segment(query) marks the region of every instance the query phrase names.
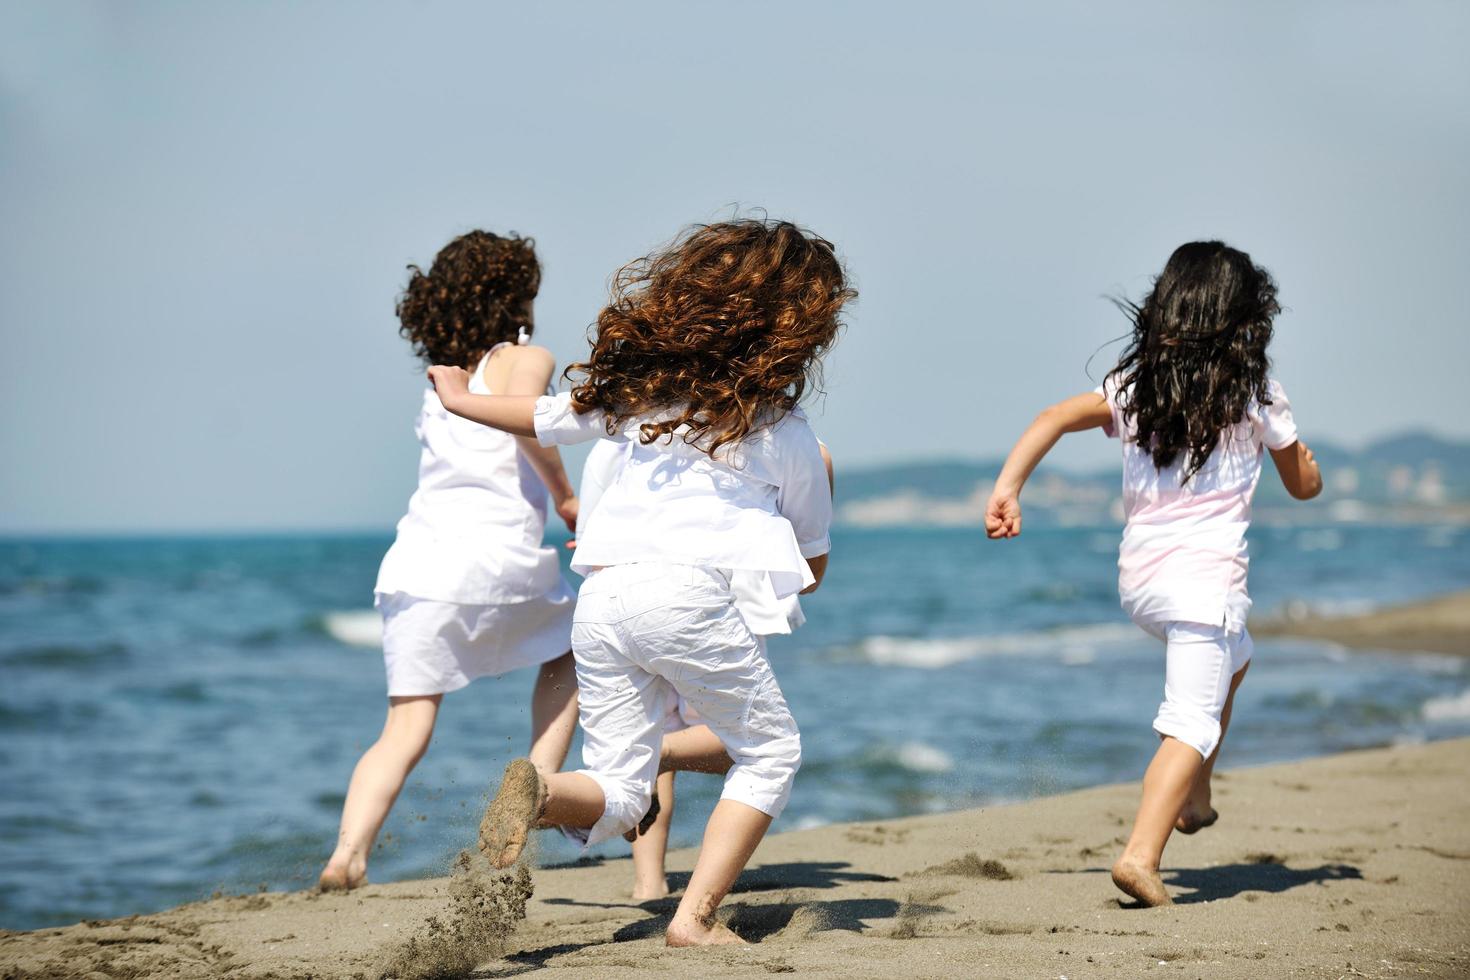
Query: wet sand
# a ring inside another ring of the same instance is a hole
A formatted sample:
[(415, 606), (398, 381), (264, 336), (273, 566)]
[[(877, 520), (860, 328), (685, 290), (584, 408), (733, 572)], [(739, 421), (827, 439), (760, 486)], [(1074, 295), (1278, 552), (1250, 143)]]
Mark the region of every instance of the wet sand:
[(1251, 631), (1257, 635), (1289, 636), (1324, 640), (1352, 648), (1415, 652), (1432, 652), (1470, 656), (1470, 589), (1420, 602), (1386, 608), (1362, 615), (1334, 617), (1275, 618), (1251, 624)]
[[(757, 944), (742, 948), (666, 950), (661, 933), (676, 899), (633, 905), (627, 898), (632, 872), (626, 860), (536, 872), (526, 920), (503, 941), (504, 956), (481, 964), (475, 977), (613, 978), (676, 975), (687, 977), (759, 977), (782, 973), (828, 977), (1465, 977), (1470, 972), (1470, 739), (1228, 772), (1217, 783), (1218, 824), (1192, 837), (1175, 836), (1166, 855), (1164, 877), (1178, 904), (1158, 910), (1122, 905), (1106, 873), (1131, 820), (1137, 785), (1104, 787), (1005, 807), (775, 834), (763, 844), (726, 905), (730, 926)], [(213, 900), (152, 915), (0, 936), (0, 978), (236, 977), (241, 979), (374, 977), (432, 918), (452, 925), (456, 907), (450, 879), (368, 886), (350, 894), (275, 893)], [(670, 856), (676, 886), (685, 882), (695, 854), (684, 850)]]

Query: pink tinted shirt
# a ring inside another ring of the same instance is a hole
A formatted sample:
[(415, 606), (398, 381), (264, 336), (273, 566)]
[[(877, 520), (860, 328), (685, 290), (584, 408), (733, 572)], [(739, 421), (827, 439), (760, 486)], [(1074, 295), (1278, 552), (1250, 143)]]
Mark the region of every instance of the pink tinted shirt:
[(1119, 554), (1119, 590), (1122, 607), (1139, 624), (1182, 621), (1225, 626), (1231, 633), (1244, 629), (1251, 604), (1246, 587), (1248, 560), (1245, 537), (1265, 449), (1284, 449), (1297, 441), (1297, 430), (1286, 395), (1277, 381), (1268, 381), (1270, 406), (1252, 401), (1242, 420), (1226, 432), (1203, 468), (1186, 483), (1180, 483), (1186, 459), (1183, 453), (1168, 467), (1156, 469), (1147, 449), (1134, 442), (1134, 427), (1123, 419), (1112, 379), (1096, 390), (1107, 401), (1113, 418), (1104, 430), (1111, 437), (1121, 437), (1124, 464), (1122, 497), (1127, 521)]

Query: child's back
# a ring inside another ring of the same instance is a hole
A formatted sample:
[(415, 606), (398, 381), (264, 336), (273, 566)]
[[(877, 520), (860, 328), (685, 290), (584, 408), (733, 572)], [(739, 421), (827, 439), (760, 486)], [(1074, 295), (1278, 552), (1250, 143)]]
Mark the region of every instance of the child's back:
[(1243, 629), (1251, 604), (1246, 587), (1248, 562), (1245, 534), (1250, 524), (1252, 499), (1263, 467), (1264, 449), (1281, 450), (1297, 441), (1297, 431), (1284, 391), (1276, 381), (1269, 382), (1270, 405), (1251, 400), (1242, 419), (1224, 431), (1217, 446), (1197, 472), (1188, 475), (1189, 460), (1182, 455), (1160, 469), (1149, 450), (1137, 441), (1136, 422), (1123, 411), (1116, 382), (1111, 378), (1097, 391), (1106, 401), (1112, 419), (1104, 428), (1108, 436), (1121, 439), (1123, 456), (1122, 492), (1126, 523), (1119, 555), (1119, 591), (1124, 610), (1137, 622), (1160, 622), (1178, 620), (1225, 625), (1231, 633)]
[[(421, 446), (418, 485), (397, 528), (397, 537), (381, 565), (375, 591), (387, 595), (400, 593), (447, 602), (482, 604), (519, 602), (544, 595), (561, 581), (556, 551), (543, 543), (549, 491), (515, 437), (447, 413), (433, 389), (428, 387), (414, 428)], [(504, 385), (517, 361), (533, 362), (551, 357), (545, 350), (502, 344), (484, 356), (471, 377), (471, 390), (479, 394), (505, 393)]]
[[(630, 441), (623, 462), (580, 530), (572, 568), (582, 573), (612, 565), (659, 561), (769, 574), (777, 598), (795, 594), (813, 582), (806, 559), (828, 553), (831, 506), (820, 446), (803, 413), (796, 410), (710, 455), (700, 440), (686, 442), (682, 428), (646, 444), (637, 438), (642, 419), (628, 420), (617, 434)], [(602, 413), (577, 414), (566, 397), (545, 402), (535, 422), (544, 441), (570, 442), (607, 435)]]

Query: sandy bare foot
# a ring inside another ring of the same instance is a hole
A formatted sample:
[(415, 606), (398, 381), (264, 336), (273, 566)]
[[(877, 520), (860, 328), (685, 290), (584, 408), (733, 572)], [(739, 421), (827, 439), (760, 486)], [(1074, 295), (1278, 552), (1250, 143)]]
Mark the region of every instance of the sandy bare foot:
[(1217, 822), (1219, 815), (1213, 807), (1194, 808), (1187, 804), (1181, 812), (1175, 824), (1176, 830), (1185, 834), (1193, 834), (1212, 825)]
[(713, 920), (707, 925), (695, 921), (683, 922), (676, 918), (670, 925), (666, 934), (666, 944), (670, 947), (685, 947), (723, 945), (744, 945), (749, 944), (725, 925)]
[(489, 805), (481, 821), (478, 845), (494, 868), (503, 869), (512, 865), (519, 857), (545, 806), (547, 791), (539, 773), (529, 759), (519, 758), (508, 764), (495, 797)]
[(1156, 869), (1151, 869), (1119, 858), (1112, 870), (1112, 880), (1118, 888), (1146, 906), (1153, 907), (1171, 905), (1172, 901)]
[(328, 863), (319, 876), (318, 887), (322, 892), (337, 891), (350, 891), (366, 883), (366, 861), (359, 859), (338, 860), (334, 857)]

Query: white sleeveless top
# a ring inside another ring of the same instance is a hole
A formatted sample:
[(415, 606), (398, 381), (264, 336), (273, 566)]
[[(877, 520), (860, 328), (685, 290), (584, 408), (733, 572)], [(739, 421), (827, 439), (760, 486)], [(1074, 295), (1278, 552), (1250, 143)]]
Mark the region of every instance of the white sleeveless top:
[[(430, 386), (415, 426), (421, 447), (418, 488), (409, 501), (407, 514), (398, 522), (396, 540), (383, 559), (374, 591), (380, 594), (402, 593), (424, 599), (478, 605), (524, 602), (562, 587), (562, 579), (555, 549), (542, 545), (548, 494), (542, 481), (520, 451), (514, 436), (448, 413)], [(485, 364), (502, 343), (489, 351), (474, 373), (468, 388), (478, 394), (491, 394), (483, 379)]]

